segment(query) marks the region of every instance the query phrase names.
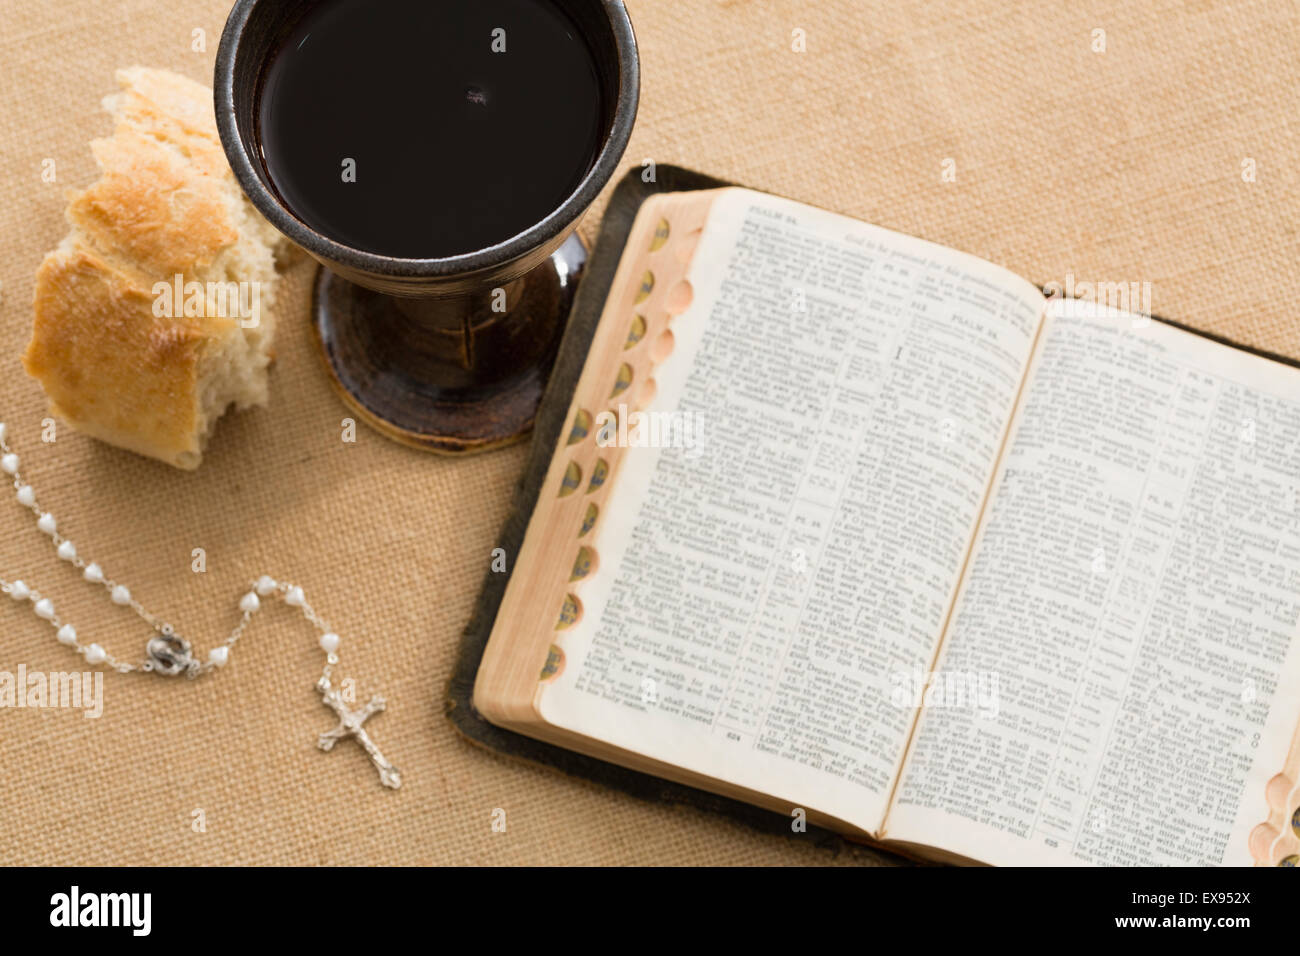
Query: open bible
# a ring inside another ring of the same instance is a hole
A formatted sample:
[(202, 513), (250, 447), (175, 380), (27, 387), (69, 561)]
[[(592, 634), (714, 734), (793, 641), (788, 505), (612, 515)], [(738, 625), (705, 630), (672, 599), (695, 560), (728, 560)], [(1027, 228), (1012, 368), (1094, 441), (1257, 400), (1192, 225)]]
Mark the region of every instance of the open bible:
[(731, 188), (654, 195), (638, 212), (539, 496), (504, 591), (474, 685), (473, 706), (491, 723), (563, 747), (826, 825), (847, 835), (929, 858), (997, 864), (1284, 864), (1300, 850), (1300, 370), (1132, 312), (1045, 294), (1026, 280), (973, 256), (763, 193)]

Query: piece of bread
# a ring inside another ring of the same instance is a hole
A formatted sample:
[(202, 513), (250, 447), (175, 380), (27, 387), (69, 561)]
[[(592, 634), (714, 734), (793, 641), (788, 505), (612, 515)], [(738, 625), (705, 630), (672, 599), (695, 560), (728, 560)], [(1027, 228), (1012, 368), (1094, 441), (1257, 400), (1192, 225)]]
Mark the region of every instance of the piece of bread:
[(167, 71), (136, 67), (116, 72), (123, 91), (103, 100), (117, 122), (113, 136), (90, 143), (103, 176), (86, 190), (70, 195), (66, 214), (73, 230), (43, 261), (37, 273), (33, 335), (24, 355), (25, 370), (42, 384), (55, 414), (93, 437), (184, 469), (196, 468), (218, 417), (233, 403), (239, 409), (265, 404), (276, 301), (276, 257), (286, 242), (249, 204), (228, 167), (215, 125), (211, 89)]

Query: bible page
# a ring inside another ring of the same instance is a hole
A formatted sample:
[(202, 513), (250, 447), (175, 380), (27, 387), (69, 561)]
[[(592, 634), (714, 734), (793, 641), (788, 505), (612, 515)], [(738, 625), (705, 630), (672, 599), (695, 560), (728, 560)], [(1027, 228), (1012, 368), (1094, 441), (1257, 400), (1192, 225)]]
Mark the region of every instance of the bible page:
[(938, 846), (963, 856), (996, 864), (1249, 864), (1248, 833), (1267, 816), (1264, 784), (1281, 769), (1300, 713), (1300, 658), (1296, 641), (1300, 604), (1300, 371), (1149, 319), (1079, 302), (1050, 302), (1033, 365), (920, 717), (886, 826), (887, 838)]
[(878, 828), (916, 711), (890, 701), (889, 674), (932, 660), (1041, 320), (1044, 298), (1031, 284), (981, 259), (793, 202), (739, 189), (719, 195), (686, 275), (695, 293), (690, 307), (672, 320), (673, 352), (654, 372), (658, 391), (647, 413), (692, 417), (695, 447), (631, 447), (597, 529), (600, 569), (584, 590), (585, 615), (564, 637), (565, 670), (539, 692), (539, 711), (547, 722), (712, 778), (851, 822), (868, 833)]

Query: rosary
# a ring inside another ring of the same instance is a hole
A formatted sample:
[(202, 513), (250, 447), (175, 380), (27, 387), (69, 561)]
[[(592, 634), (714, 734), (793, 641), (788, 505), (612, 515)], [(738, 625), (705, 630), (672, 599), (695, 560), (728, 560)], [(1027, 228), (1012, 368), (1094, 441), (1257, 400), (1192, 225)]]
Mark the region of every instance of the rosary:
[(230, 653), (265, 598), (277, 597), (290, 607), (300, 608), (306, 619), (321, 633), (318, 642), (327, 659), (316, 686), (324, 704), (337, 713), (338, 726), (319, 735), (318, 747), (327, 752), (343, 737), (354, 737), (367, 752), (378, 771), (382, 785), (395, 789), (401, 786), (401, 774), (381, 753), (362, 726), (370, 716), (386, 708), (384, 697), (374, 696), (362, 709), (350, 709), (341, 689), (332, 685), (332, 668), (338, 664), (339, 635), (331, 630), (306, 601), (302, 588), (262, 575), (238, 601), (242, 617), (224, 642), (210, 650), (204, 663), (194, 656), (189, 642), (178, 635), (171, 625), (146, 610), (132, 595), (128, 588), (108, 577), (98, 563), (83, 560), (72, 541), (59, 534), (54, 516), (39, 507), (33, 488), (20, 477), (19, 458), (8, 445), (6, 425), (0, 421), (0, 470), (12, 477), (18, 503), (37, 515), (37, 528), (51, 539), (59, 558), (79, 569), (85, 581), (105, 588), (113, 604), (130, 608), (158, 633), (146, 643), (146, 658), (137, 664), (119, 660), (97, 643), (82, 643), (73, 625), (61, 622), (51, 601), (20, 580), (0, 582), (0, 590), (16, 601), (29, 601), (36, 616), (52, 625), (57, 640), (80, 654), (89, 665), (105, 665), (121, 673), (138, 671), (168, 676), (184, 675), (191, 679), (225, 666)]

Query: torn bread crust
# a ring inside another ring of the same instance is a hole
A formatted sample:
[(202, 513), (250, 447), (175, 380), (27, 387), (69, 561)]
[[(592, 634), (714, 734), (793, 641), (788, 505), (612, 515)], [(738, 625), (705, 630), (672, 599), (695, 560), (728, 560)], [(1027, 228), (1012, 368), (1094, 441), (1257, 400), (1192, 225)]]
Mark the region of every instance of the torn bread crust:
[[(33, 335), (23, 359), (27, 372), (40, 381), (56, 414), (90, 436), (185, 469), (196, 468), (217, 419), (231, 405), (241, 408), (265, 404), (276, 301), (275, 259), (285, 241), (246, 201), (227, 165), (213, 119), (211, 90), (170, 72), (136, 67), (116, 73), (123, 91), (104, 100), (117, 121), (113, 137), (90, 144), (103, 175), (87, 189), (71, 196), (66, 214), (73, 230), (43, 261), (37, 273)], [(257, 293), (234, 302), (256, 302), (255, 317), (231, 311), (229, 299), (210, 295), (233, 283)], [(170, 295), (179, 275), (182, 289), (207, 289), (200, 299)]]

